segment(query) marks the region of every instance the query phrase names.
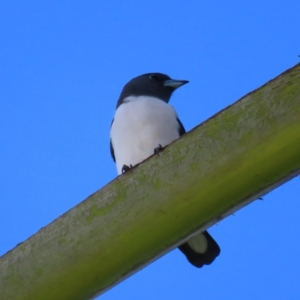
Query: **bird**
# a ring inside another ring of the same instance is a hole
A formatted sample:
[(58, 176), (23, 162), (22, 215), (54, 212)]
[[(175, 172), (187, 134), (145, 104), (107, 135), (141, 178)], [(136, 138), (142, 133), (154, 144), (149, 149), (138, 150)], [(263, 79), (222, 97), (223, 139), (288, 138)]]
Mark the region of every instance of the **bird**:
[[(159, 153), (163, 148), (186, 133), (185, 129), (177, 114), (176, 110), (169, 103), (172, 94), (175, 90), (189, 82), (186, 80), (175, 80), (165, 74), (156, 72), (140, 75), (130, 80), (123, 88), (117, 103), (115, 115), (111, 125), (110, 136), (110, 149), (112, 157), (116, 165), (118, 174), (120, 175), (127, 172), (131, 168), (155, 153)], [(204, 231), (192, 237), (189, 240), (178, 247), (192, 265), (198, 268), (211, 264), (220, 253), (220, 247), (207, 231)]]

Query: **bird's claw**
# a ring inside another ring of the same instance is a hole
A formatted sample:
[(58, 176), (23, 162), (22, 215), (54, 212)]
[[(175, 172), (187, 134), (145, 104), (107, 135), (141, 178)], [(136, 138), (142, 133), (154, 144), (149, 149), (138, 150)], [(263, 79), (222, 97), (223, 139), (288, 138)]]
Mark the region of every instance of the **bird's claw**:
[(131, 163), (129, 166), (124, 164), (122, 168), (122, 174), (126, 173), (127, 172), (133, 167)]
[(154, 148), (154, 153), (155, 155), (159, 155), (159, 154), (162, 150), (163, 148), (161, 144), (159, 144), (158, 147)]

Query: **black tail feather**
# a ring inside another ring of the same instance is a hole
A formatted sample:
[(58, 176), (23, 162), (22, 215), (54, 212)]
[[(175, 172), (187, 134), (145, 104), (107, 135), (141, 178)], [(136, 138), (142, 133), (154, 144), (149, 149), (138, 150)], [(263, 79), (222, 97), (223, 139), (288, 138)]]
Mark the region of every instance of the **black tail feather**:
[(188, 241), (182, 245), (178, 247), (179, 249), (186, 257), (191, 264), (196, 267), (199, 268), (204, 267), (202, 266), (211, 264), (220, 253), (220, 248), (216, 242), (210, 235), (207, 231), (202, 232), (204, 233), (200, 233), (205, 237), (207, 244), (207, 246), (205, 252), (201, 253), (194, 251), (190, 245), (189, 246)]

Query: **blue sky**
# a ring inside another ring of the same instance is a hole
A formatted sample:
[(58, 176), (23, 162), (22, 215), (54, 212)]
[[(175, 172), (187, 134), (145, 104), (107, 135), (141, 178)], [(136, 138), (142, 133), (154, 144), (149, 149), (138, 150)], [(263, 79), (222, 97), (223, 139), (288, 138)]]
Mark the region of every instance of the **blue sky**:
[[(174, 93), (170, 104), (175, 106), (184, 125), (189, 130), (219, 111), (300, 61), (300, 4), (299, 0), (283, 1), (161, 1), (95, 1), (2, 1), (0, 5), (0, 113), (1, 165), (0, 256), (5, 253), (116, 177), (116, 169), (109, 152), (109, 131), (117, 100), (123, 85), (133, 77), (148, 72), (159, 71), (178, 79), (186, 79), (191, 82)], [(101, 299), (297, 299), (299, 295), (300, 193), (300, 178), (297, 177), (264, 197), (264, 201), (257, 201), (209, 229), (221, 247), (222, 253), (212, 265), (199, 270), (191, 267), (178, 250), (174, 250), (103, 295)]]

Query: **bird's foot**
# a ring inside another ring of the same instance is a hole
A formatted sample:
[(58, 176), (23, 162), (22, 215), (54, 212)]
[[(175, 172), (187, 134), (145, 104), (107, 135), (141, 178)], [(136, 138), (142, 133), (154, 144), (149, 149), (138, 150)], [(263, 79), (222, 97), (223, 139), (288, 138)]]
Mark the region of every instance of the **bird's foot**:
[(162, 145), (160, 144), (159, 143), (158, 147), (154, 148), (154, 153), (155, 155), (159, 155), (159, 154), (163, 149)]
[(122, 168), (122, 174), (126, 173), (127, 172), (133, 167), (131, 163), (129, 166), (124, 164)]

